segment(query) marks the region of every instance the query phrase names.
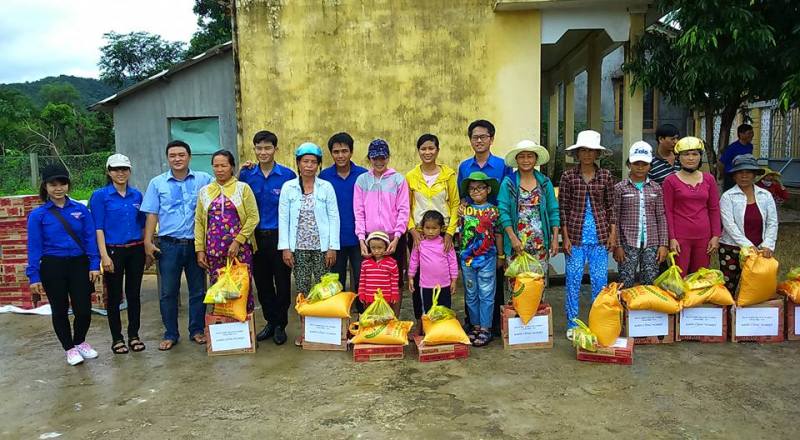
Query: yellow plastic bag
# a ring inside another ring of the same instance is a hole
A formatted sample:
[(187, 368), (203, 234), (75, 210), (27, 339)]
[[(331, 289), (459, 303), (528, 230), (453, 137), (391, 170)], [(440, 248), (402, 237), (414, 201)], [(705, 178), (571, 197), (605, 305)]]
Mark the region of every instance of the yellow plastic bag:
[(544, 287), (544, 280), (542, 275), (530, 272), (526, 272), (517, 275), (515, 279), (512, 294), (512, 303), (514, 308), (525, 326), (526, 326), (536, 313), (542, 298)]
[(675, 252), (669, 252), (668, 257), (671, 264), (669, 268), (657, 277), (654, 281), (654, 285), (655, 285), (668, 292), (676, 299), (681, 299), (688, 289), (685, 282), (681, 276), (681, 271), (680, 267), (676, 265), (674, 260)]
[(360, 316), (359, 323), (362, 328), (371, 327), (380, 324), (384, 324), (397, 319), (391, 307), (383, 297), (381, 289), (377, 289), (375, 293), (373, 303), (368, 306)]
[(340, 292), (332, 297), (315, 303), (310, 303), (300, 292), (297, 296), (295, 309), (299, 315), (304, 316), (339, 318), (346, 318), (350, 317), (350, 312), (352, 304), (356, 296), (354, 292)]
[(334, 296), (343, 290), (343, 286), (339, 281), (337, 273), (327, 273), (321, 277), (320, 282), (313, 286), (308, 294), (307, 300), (311, 303), (314, 303), (325, 300)]
[[(540, 261), (535, 257), (523, 251), (521, 254), (513, 258), (510, 263), (504, 274), (507, 277), (514, 278), (524, 273), (532, 273), (537, 274), (543, 277), (544, 271)], [(524, 247), (526, 238), (523, 236), (523, 249)]]
[(441, 288), (438, 284), (433, 288), (432, 301), (432, 305), (425, 315), (427, 315), (431, 321), (435, 322), (455, 318), (456, 316), (455, 312), (451, 309), (445, 306), (438, 304), (438, 298), (441, 292)]
[(574, 329), (572, 342), (574, 347), (583, 349), (588, 351), (595, 352), (597, 349), (598, 342), (597, 337), (584, 322), (576, 318), (572, 320), (579, 326)]
[(593, 304), (589, 314), (589, 327), (592, 333), (596, 335), (599, 345), (607, 347), (613, 345), (621, 333), (622, 325), (623, 308), (618, 296), (619, 283), (610, 283), (597, 296)]
[(777, 291), (784, 295), (796, 304), (800, 304), (800, 267), (795, 267), (787, 275), (786, 280), (781, 283), (777, 286)]
[(458, 343), (461, 344), (471, 344), (468, 336), (465, 332), (459, 321), (455, 317), (443, 320), (434, 321), (426, 315), (422, 315), (422, 324), (425, 335), (423, 341), (427, 345), (437, 345)]
[(716, 285), (724, 285), (724, 276), (722, 272), (718, 270), (705, 268), (701, 268), (694, 273), (687, 276), (684, 280), (689, 291), (690, 290), (704, 289)]
[(218, 280), (208, 289), (204, 299), (204, 304), (215, 304), (224, 303), (229, 299), (236, 299), (249, 294), (250, 282), (250, 274), (248, 265), (240, 262), (236, 259), (229, 258), (225, 267), (218, 270)]
[(225, 316), (235, 319), (241, 322), (247, 321), (247, 299), (248, 295), (243, 295), (238, 298), (232, 300), (228, 300), (226, 303), (214, 305), (214, 314)]
[(401, 345), (408, 345), (408, 333), (413, 326), (413, 322), (394, 320), (370, 326), (361, 326), (360, 323), (352, 323), (349, 328), (350, 333), (354, 335), (351, 342), (355, 344)]
[(629, 310), (648, 310), (670, 314), (678, 313), (681, 307), (679, 302), (662, 289), (656, 286), (644, 285), (638, 286), (620, 291), (620, 296), (625, 302)]
[(723, 283), (705, 288), (691, 290), (687, 291), (684, 297), (681, 301), (682, 308), (689, 308), (708, 303), (725, 306), (733, 305), (734, 303), (733, 297)]
[(774, 297), (777, 289), (777, 276), (779, 268), (779, 262), (774, 258), (767, 258), (763, 256), (755, 249), (750, 247), (740, 249), (740, 265), (742, 269), (737, 295), (736, 305), (740, 307), (757, 304), (770, 300)]

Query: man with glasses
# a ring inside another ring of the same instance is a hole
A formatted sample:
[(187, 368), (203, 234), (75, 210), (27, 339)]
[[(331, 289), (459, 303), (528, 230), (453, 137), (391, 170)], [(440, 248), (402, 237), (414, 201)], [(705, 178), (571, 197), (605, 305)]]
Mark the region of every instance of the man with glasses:
[[(460, 197), (462, 201), (462, 205), (470, 201), (469, 194), (461, 191), (463, 181), (473, 172), (481, 172), (501, 183), (505, 177), (512, 174), (513, 170), (507, 166), (502, 158), (491, 154), (491, 148), (495, 135), (495, 126), (487, 120), (476, 120), (468, 125), (468, 136), (475, 155), (461, 162), (458, 169), (457, 183), (460, 190)], [(498, 267), (496, 277), (496, 284), (492, 332), (494, 336), (500, 336), (500, 307), (504, 302), (504, 288), (505, 284), (504, 269)], [(497, 193), (490, 193), (488, 201), (496, 207), (497, 201)], [(466, 323), (470, 328), (470, 318), (465, 306)]]

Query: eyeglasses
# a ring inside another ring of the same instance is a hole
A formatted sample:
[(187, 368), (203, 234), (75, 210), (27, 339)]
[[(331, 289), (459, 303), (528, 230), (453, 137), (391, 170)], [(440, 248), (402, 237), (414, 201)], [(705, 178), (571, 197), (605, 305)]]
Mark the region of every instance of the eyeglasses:
[(476, 186), (474, 187), (470, 187), (468, 188), (468, 192), (473, 193), (484, 191), (488, 189), (488, 187), (486, 186)]
[(491, 138), (491, 135), (485, 134), (481, 134), (483, 135), (474, 135), (470, 137), (471, 141), (485, 141)]

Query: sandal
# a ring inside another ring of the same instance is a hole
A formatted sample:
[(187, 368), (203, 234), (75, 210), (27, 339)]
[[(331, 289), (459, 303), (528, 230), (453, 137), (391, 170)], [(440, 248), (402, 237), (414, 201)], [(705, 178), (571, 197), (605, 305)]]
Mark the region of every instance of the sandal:
[(480, 327), (475, 326), (477, 327), (474, 327), (469, 331), (468, 336), (469, 340), (474, 343), (476, 339), (477, 339), (481, 332)]
[(472, 344), (476, 347), (483, 347), (489, 344), (489, 343), (492, 339), (492, 334), (488, 331), (484, 331), (482, 330), (478, 335)]
[(128, 348), (125, 344), (125, 340), (118, 340), (113, 342), (111, 349), (114, 354), (126, 354), (129, 352)]
[(196, 344), (201, 345), (205, 345), (207, 342), (205, 335), (202, 333), (198, 333), (194, 335), (191, 338)]
[(173, 340), (169, 339), (165, 339), (160, 343), (159, 347), (159, 351), (167, 351), (172, 349), (177, 342)]
[(139, 352), (144, 351), (146, 347), (144, 343), (141, 341), (139, 337), (134, 337), (129, 339), (129, 346), (132, 352)]

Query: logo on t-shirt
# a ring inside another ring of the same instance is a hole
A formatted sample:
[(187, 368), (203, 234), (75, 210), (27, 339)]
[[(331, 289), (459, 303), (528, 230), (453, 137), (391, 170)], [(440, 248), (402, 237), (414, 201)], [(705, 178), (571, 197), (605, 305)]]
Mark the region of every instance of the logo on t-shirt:
[(70, 215), (74, 217), (77, 220), (81, 219), (83, 215), (83, 213), (78, 211), (74, 212), (73, 211)]

